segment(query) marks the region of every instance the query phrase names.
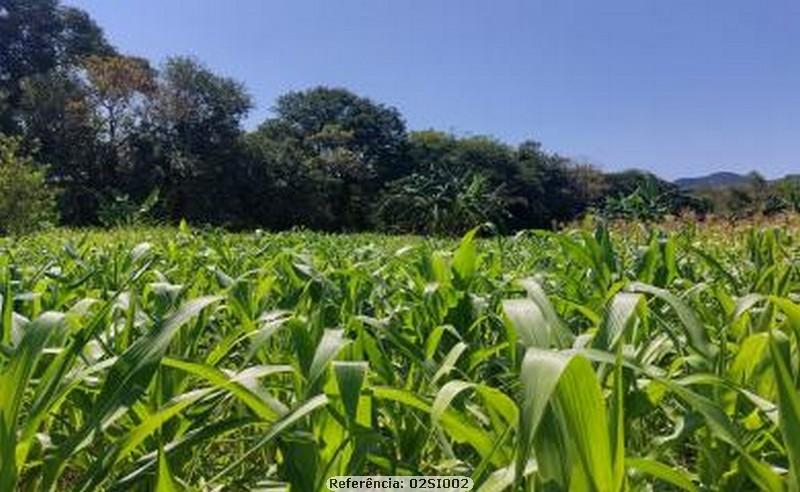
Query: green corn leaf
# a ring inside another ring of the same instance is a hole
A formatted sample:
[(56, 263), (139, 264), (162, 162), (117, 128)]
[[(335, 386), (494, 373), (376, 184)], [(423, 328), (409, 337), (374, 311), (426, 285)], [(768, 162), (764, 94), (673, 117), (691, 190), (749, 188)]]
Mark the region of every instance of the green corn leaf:
[(324, 395), (318, 395), (306, 401), (288, 413), (278, 421), (273, 424), (268, 431), (256, 444), (252, 446), (233, 462), (211, 479), (212, 483), (219, 481), (221, 478), (237, 467), (250, 456), (279, 435), (284, 431), (314, 412), (318, 409), (328, 404), (328, 398)]
[(48, 471), (45, 482), (47, 490), (53, 486), (68, 457), (87, 445), (93, 433), (99, 430), (112, 419), (128, 408), (145, 393), (155, 372), (171, 341), (181, 327), (208, 306), (222, 299), (218, 296), (209, 296), (192, 300), (183, 305), (169, 318), (147, 335), (135, 343), (117, 360), (108, 373), (101, 391), (97, 398), (97, 403), (88, 417), (85, 425), (61, 448), (52, 461), (47, 465)]
[(634, 283), (630, 285), (630, 291), (645, 293), (653, 295), (659, 298), (671, 306), (678, 316), (681, 322), (681, 326), (685, 331), (689, 344), (702, 355), (708, 359), (712, 357), (712, 350), (707, 337), (704, 326), (695, 313), (686, 303), (673, 294), (666, 290), (640, 283)]
[(364, 362), (357, 362), (337, 361), (333, 363), (333, 368), (336, 378), (339, 390), (345, 410), (351, 422), (355, 422), (358, 415), (358, 404), (360, 399), (361, 393), (368, 371), (368, 364)]
[(554, 352), (531, 348), (526, 352), (521, 371), (523, 389), (520, 419), (520, 442), (517, 458), (517, 473), (521, 476), (525, 464), (530, 457), (534, 438), (548, 406), (553, 404), (565, 432), (571, 440), (579, 459), (579, 463), (594, 490), (614, 490), (612, 468), (613, 458), (609, 436), (609, 429), (603, 397), (597, 378), (588, 360), (575, 352)]
[(339, 329), (335, 330), (326, 329), (317, 347), (310, 365), (308, 379), (310, 388), (314, 386), (323, 373), (327, 366), (344, 346), (351, 342), (344, 338), (344, 331)]
[(158, 472), (155, 490), (155, 492), (177, 492), (181, 489), (176, 484), (171, 472), (167, 458), (162, 450), (159, 451), (158, 466)]
[(790, 370), (791, 362), (787, 356), (789, 352), (788, 347), (788, 340), (781, 343), (786, 346), (783, 350), (780, 346), (779, 336), (773, 336), (770, 342), (770, 354), (772, 359), (776, 384), (778, 391), (779, 426), (787, 452), (789, 460), (789, 476), (788, 481), (790, 490), (795, 491), (800, 490), (800, 441), (798, 437), (800, 433), (800, 396)]
[(694, 484), (692, 479), (686, 472), (671, 466), (668, 466), (655, 460), (643, 458), (626, 458), (625, 463), (626, 467), (647, 474), (672, 485), (689, 492), (695, 492), (700, 489)]
[(44, 313), (26, 327), (23, 338), (10, 358), (0, 370), (0, 431), (0, 490), (14, 490), (18, 478), (17, 449), (17, 423), (25, 394), (42, 353), (49, 340), (64, 327), (64, 315), (57, 313)]

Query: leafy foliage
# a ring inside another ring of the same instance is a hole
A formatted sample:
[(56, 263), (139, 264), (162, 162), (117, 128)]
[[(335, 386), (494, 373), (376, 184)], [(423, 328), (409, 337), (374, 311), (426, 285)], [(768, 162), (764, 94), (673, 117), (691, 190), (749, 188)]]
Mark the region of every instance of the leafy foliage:
[(507, 199), (502, 186), (494, 187), (486, 176), (477, 172), (466, 174), (455, 172), (443, 165), (433, 167), (426, 172), (417, 172), (389, 184), (376, 213), (379, 226), (384, 230), (396, 232), (409, 232), (419, 234), (450, 235), (462, 234), (476, 225), (488, 222), (500, 224), (507, 218)]
[[(278, 98), (274, 111), (274, 118), (267, 119), (251, 137), (259, 152), (253, 155), (262, 159), (256, 164), (267, 176), (267, 192), (279, 196), (292, 193), (290, 200), (298, 198), (309, 205), (300, 224), (326, 229), (360, 230), (368, 228), (370, 212), (381, 184), (394, 177), (403, 175), (406, 139), (405, 125), (398, 111), (341, 89), (318, 87), (305, 91), (291, 92)], [(265, 211), (265, 215), (274, 215), (273, 210)], [(297, 195), (288, 190), (298, 190)]]
[(791, 175), (779, 180), (769, 182), (757, 173), (748, 174), (749, 183), (714, 189), (698, 189), (695, 193), (712, 204), (714, 209), (718, 214), (734, 218), (742, 218), (760, 214), (768, 216), (784, 213), (791, 213), (800, 211), (800, 178)]
[(152, 217), (152, 212), (159, 199), (159, 193), (157, 188), (140, 204), (135, 203), (126, 195), (116, 195), (109, 199), (101, 199), (100, 208), (98, 212), (98, 216), (100, 223), (106, 227), (115, 227), (138, 226), (145, 225)]
[(669, 206), (664, 196), (658, 194), (653, 186), (646, 186), (643, 188), (638, 188), (628, 195), (619, 197), (610, 197), (606, 199), (606, 202), (601, 212), (603, 216), (614, 219), (623, 219), (636, 221), (649, 222), (662, 220), (669, 212)]
[(87, 14), (81, 10), (60, 5), (57, 0), (1, 0), (0, 9), (3, 13), (0, 31), (0, 100), (5, 99), (4, 104), (0, 104), (0, 132), (10, 133), (18, 128), (17, 109), (22, 95), (23, 83), (26, 79), (79, 63), (82, 58), (89, 55), (111, 55), (114, 51), (104, 38), (101, 30)]
[(22, 152), (20, 139), (6, 136), (0, 134), (0, 234), (21, 234), (48, 225), (53, 225), (57, 219), (54, 191), (45, 184), (44, 174), (30, 156)]

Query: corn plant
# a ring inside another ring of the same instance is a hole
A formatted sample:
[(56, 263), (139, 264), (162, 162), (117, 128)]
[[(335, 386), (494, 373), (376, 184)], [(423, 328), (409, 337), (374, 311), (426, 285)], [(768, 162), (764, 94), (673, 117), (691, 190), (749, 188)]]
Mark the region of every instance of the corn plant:
[(180, 228), (129, 228), (106, 232), (62, 230), (0, 241), (0, 491), (257, 490), (323, 491), (327, 477), (338, 475), (467, 475), (480, 491), (798, 490), (800, 467), (800, 405), (798, 359), (800, 336), (800, 242), (795, 228), (678, 228), (674, 230), (589, 228), (480, 239), (473, 230), (458, 241), (375, 235), (336, 236), (309, 232), (236, 234)]

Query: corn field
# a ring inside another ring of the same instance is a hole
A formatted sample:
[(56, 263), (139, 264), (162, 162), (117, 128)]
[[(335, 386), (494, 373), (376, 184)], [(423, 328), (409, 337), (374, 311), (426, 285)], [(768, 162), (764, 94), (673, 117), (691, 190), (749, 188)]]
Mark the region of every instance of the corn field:
[(61, 230), (0, 242), (0, 491), (177, 491), (318, 491), (334, 475), (467, 475), (480, 491), (800, 491), (800, 351), (800, 237), (795, 228), (753, 227), (732, 232), (717, 228), (617, 231), (600, 226), (556, 233), (532, 232), (504, 238), (477, 239), (474, 231), (458, 241), (372, 235), (335, 236), (307, 232), (234, 234), (185, 227), (102, 232)]

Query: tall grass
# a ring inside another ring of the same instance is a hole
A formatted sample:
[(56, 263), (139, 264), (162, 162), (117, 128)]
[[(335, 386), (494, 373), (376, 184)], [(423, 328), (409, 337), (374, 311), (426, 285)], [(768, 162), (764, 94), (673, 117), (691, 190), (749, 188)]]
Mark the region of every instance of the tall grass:
[(800, 239), (795, 228), (635, 230), (579, 229), (562, 233), (530, 232), (513, 238), (477, 239), (472, 232), (457, 242), (373, 235), (341, 236), (306, 233), (240, 235), (184, 228), (176, 229), (122, 229), (113, 232), (61, 231), (1, 242), (0, 269), (0, 490), (272, 490), (317, 491), (331, 475), (406, 474), (458, 474), (471, 476), (480, 491), (797, 490), (800, 467), (800, 395), (797, 390), (800, 329)]

